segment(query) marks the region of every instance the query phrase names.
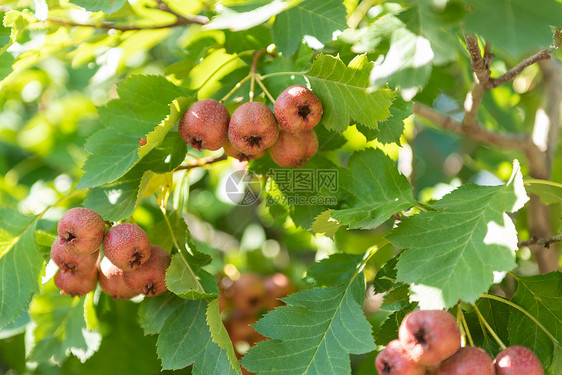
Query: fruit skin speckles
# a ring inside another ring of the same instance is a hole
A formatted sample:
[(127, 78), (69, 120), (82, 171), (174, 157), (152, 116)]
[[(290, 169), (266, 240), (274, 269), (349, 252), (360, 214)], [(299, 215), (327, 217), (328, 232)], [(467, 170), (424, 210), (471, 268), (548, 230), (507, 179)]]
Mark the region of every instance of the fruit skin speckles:
[(123, 270), (113, 265), (107, 257), (104, 257), (100, 263), (99, 272), (99, 283), (102, 291), (117, 300), (124, 299), (129, 299), (139, 294), (130, 289), (125, 283), (123, 279)]
[(168, 290), (165, 281), (166, 271), (170, 264), (171, 258), (166, 250), (156, 245), (150, 245), (151, 256), (148, 260), (136, 269), (132, 271), (125, 271), (123, 274), (123, 279), (125, 283), (130, 289), (138, 294), (143, 294), (146, 296), (155, 296)]
[(493, 361), (495, 368), (495, 375), (544, 375), (544, 371), (540, 361), (534, 352), (524, 346), (514, 345), (515, 346), (510, 346), (500, 352)]
[(406, 315), (401, 324), (399, 330), (399, 339), (402, 343), (404, 347), (415, 361), (424, 365), (433, 365), (438, 363), (454, 354), (459, 349), (461, 342), (461, 335), (454, 316), (447, 311), (439, 310), (417, 310)]
[(105, 223), (102, 217), (96, 212), (90, 209), (81, 207), (75, 207), (66, 211), (59, 221), (57, 227), (57, 232), (62, 244), (67, 251), (74, 254), (86, 254), (94, 252), (98, 249), (104, 237), (105, 229)]
[(278, 97), (274, 105), (274, 111), (280, 130), (288, 132), (298, 132), (311, 129), (319, 123), (323, 113), (323, 107), (321, 102), (317, 96), (306, 87), (299, 85), (293, 85), (284, 90)]
[(97, 267), (100, 254), (99, 250), (86, 254), (75, 254), (67, 251), (64, 246), (64, 240), (57, 236), (52, 245), (50, 255), (53, 261), (63, 273), (69, 272), (75, 274), (89, 274), (93, 268)]
[(102, 246), (103, 246), (104, 255), (116, 266), (126, 271), (134, 270), (149, 259), (150, 255), (150, 247), (149, 240), (144, 230), (135, 224), (127, 223), (121, 223), (109, 229), (104, 237)]
[(74, 274), (70, 272), (63, 272), (60, 270), (54, 275), (54, 284), (61, 290), (59, 294), (65, 295), (69, 295), (73, 297), (85, 295), (96, 288), (98, 277), (98, 270), (96, 266), (90, 273), (84, 274)]
[(468, 346), (460, 348), (454, 355), (441, 362), (437, 374), (440, 375), (494, 375), (495, 373), (491, 358), (489, 356), (482, 348)]
[(213, 99), (203, 99), (195, 103), (185, 112), (180, 121), (178, 129), (180, 135), (184, 141), (192, 147), (199, 150), (204, 149), (214, 151), (223, 147), (227, 140), (227, 132), (230, 116), (227, 109), (219, 102)]
[(279, 135), (279, 129), (274, 114), (268, 106), (259, 102), (249, 102), (243, 104), (234, 111), (229, 124), (228, 135), (228, 140), (235, 149), (246, 155), (256, 155), (271, 147), (276, 141)]
[(300, 167), (312, 157), (316, 154), (319, 145), (318, 138), (314, 130), (310, 130), (297, 133), (290, 133), (281, 131), (278, 140), (269, 151), (270, 154), (275, 163), (282, 167)]
[(379, 353), (375, 361), (375, 367), (380, 375), (424, 375), (426, 371), (424, 366), (413, 361), (409, 356), (399, 340), (391, 340), (384, 350)]

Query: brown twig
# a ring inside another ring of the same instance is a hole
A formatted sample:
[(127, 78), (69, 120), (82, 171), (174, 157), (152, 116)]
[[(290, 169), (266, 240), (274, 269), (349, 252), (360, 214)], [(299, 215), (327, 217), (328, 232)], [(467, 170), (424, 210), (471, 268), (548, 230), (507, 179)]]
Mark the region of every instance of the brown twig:
[(477, 37), (472, 34), (466, 34), (465, 37), (466, 46), (470, 56), (471, 62), (471, 68), (475, 75), (477, 82), (482, 85), (485, 89), (489, 89), (488, 85), (491, 79), (490, 72), (488, 68), (485, 60), (482, 56)]
[(523, 241), (519, 241), (517, 245), (518, 245), (519, 248), (532, 245), (541, 245), (545, 247), (545, 248), (549, 248), (552, 243), (558, 242), (562, 241), (562, 234), (559, 234), (554, 236), (545, 238), (540, 238), (534, 237), (528, 240)]
[(182, 170), (189, 170), (197, 167), (201, 167), (213, 164), (227, 159), (227, 155), (223, 154), (222, 156), (216, 158), (210, 157), (198, 159), (196, 162), (188, 165), (180, 166), (174, 169), (174, 172)]
[(414, 113), (429, 120), (443, 128), (472, 140), (482, 143), (503, 148), (523, 151), (529, 160), (529, 164), (535, 165), (536, 170), (531, 176), (535, 178), (545, 179), (544, 175), (548, 175), (545, 164), (540, 162), (543, 158), (544, 154), (533, 144), (532, 140), (528, 134), (516, 134), (495, 132), (487, 129), (477, 122), (473, 127), (466, 127), (449, 116), (442, 115), (433, 109), (423, 104), (416, 102), (414, 105)]
[(556, 49), (553, 47), (548, 48), (538, 52), (532, 56), (527, 58), (523, 60), (518, 64), (507, 72), (501, 76), (497, 78), (492, 78), (490, 84), (492, 88), (498, 87), (499, 86), (514, 79), (518, 75), (527, 67), (542, 60), (546, 60), (550, 59), (552, 52)]
[(486, 45), (485, 54), (485, 58), (482, 57), (477, 38), (473, 35), (465, 35), (465, 39), (471, 62), (471, 66), (475, 77), (471, 91), (467, 96), (465, 103), (465, 115), (462, 122), (463, 126), (472, 128), (477, 126), (477, 114), (485, 92), (488, 88), (491, 79), (490, 76), (489, 64), (486, 60), (489, 56), (489, 44)]

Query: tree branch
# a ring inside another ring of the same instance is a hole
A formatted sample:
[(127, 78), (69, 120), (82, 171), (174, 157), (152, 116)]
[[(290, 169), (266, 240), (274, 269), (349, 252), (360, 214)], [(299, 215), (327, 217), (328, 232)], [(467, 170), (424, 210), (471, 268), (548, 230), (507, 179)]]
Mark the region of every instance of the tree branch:
[(227, 155), (223, 154), (222, 156), (215, 158), (211, 157), (199, 159), (195, 162), (191, 164), (182, 166), (180, 166), (174, 169), (174, 172), (182, 170), (189, 170), (197, 167), (201, 167), (213, 164), (227, 159)]
[(482, 85), (486, 90), (490, 88), (489, 86), (491, 78), (490, 74), (490, 70), (481, 54), (480, 48), (478, 44), (478, 40), (476, 36), (472, 34), (466, 34), (465, 36), (466, 46), (470, 56), (471, 62), (471, 67), (476, 77), (476, 81)]
[[(465, 35), (465, 40), (471, 61), (471, 65), (475, 78), (471, 91), (466, 98), (464, 107), (465, 111), (465, 115), (462, 122), (462, 125), (470, 128), (477, 126), (477, 114), (485, 92), (488, 88), (491, 79), (490, 75), (489, 66), (485, 59), (481, 56), (481, 52), (477, 38), (473, 35)], [(487, 46), (485, 55), (489, 55), (488, 46)]]
[(534, 55), (523, 60), (518, 64), (507, 72), (501, 76), (497, 78), (492, 78), (490, 83), (491, 87), (489, 88), (494, 88), (499, 86), (514, 79), (518, 75), (527, 67), (542, 60), (546, 60), (550, 59), (552, 52), (557, 48), (552, 47), (541, 50)]
[(540, 238), (534, 237), (528, 240), (523, 241), (519, 241), (517, 245), (518, 245), (519, 248), (532, 245), (541, 245), (545, 247), (545, 248), (549, 248), (552, 243), (558, 242), (562, 241), (562, 234), (557, 234), (557, 235), (550, 237), (544, 238)]
[(471, 127), (465, 127), (460, 123), (449, 116), (442, 115), (433, 109), (421, 103), (414, 102), (414, 113), (431, 121), (439, 126), (469, 139), (482, 143), (503, 148), (523, 151), (527, 157), (530, 165), (537, 169), (530, 175), (534, 178), (544, 179), (548, 177), (548, 172), (544, 163), (540, 162), (544, 157), (544, 153), (539, 150), (533, 143), (528, 134), (517, 134), (493, 132), (478, 123)]

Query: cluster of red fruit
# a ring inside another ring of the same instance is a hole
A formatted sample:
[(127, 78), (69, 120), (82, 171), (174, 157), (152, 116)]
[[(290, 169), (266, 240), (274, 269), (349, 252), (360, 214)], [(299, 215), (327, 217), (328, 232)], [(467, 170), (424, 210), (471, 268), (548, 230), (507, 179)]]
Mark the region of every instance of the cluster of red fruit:
[[(256, 343), (266, 338), (257, 332), (251, 325), (256, 323), (263, 313), (284, 304), (278, 299), (284, 297), (294, 292), (294, 287), (286, 275), (279, 273), (263, 278), (255, 274), (245, 272), (235, 282), (225, 276), (220, 282), (220, 289), (219, 304), (225, 327), (234, 346), (238, 358), (242, 357), (248, 349)], [(250, 374), (247, 370), (242, 369), (244, 374)]]
[[(118, 224), (105, 231), (105, 222), (97, 212), (86, 208), (76, 207), (66, 211), (58, 223), (57, 228), (58, 235), (51, 247), (51, 259), (59, 268), (54, 278), (55, 284), (61, 290), (61, 294), (68, 294), (72, 296), (84, 295), (95, 289), (98, 279), (102, 291), (116, 299), (129, 299), (140, 294), (153, 296), (168, 290), (165, 281), (165, 273), (172, 259), (166, 250), (158, 246), (150, 244), (146, 233), (138, 225), (127, 223)], [(100, 263), (100, 245), (103, 249), (104, 257)]]
[(418, 310), (406, 315), (399, 328), (398, 339), (392, 341), (378, 355), (375, 362), (376, 369), (380, 375), (428, 375), (432, 374), (443, 375), (544, 375), (543, 368), (537, 356), (528, 348), (521, 346), (510, 346), (500, 352), (494, 360), (481, 348), (471, 346), (461, 347), (461, 334), (454, 316), (446, 311), (438, 310)]
[(268, 150), (273, 160), (281, 167), (299, 167), (316, 153), (318, 146), (318, 138), (313, 129), (320, 121), (323, 111), (322, 103), (308, 88), (298, 85), (292, 85), (282, 92), (275, 102), (273, 111), (266, 105), (259, 102), (248, 102), (243, 104), (234, 111), (231, 118), (224, 105), (213, 99), (206, 99), (198, 101), (191, 106), (182, 117), (179, 126), (179, 133), (188, 144), (197, 149), (217, 150), (223, 147), (226, 155), (245, 161), (261, 157)]

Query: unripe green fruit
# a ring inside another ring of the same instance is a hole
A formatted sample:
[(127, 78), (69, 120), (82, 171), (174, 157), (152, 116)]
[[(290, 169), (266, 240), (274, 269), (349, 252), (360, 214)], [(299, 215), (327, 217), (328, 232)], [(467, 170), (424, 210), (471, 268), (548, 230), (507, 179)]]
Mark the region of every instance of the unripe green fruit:
[(496, 375), (544, 375), (544, 371), (541, 362), (533, 351), (523, 346), (513, 345), (515, 346), (510, 346), (500, 352), (493, 361)]
[(142, 293), (146, 296), (155, 296), (167, 290), (165, 279), (166, 271), (172, 259), (165, 249), (155, 245), (150, 245), (151, 256), (148, 260), (133, 271), (125, 271), (123, 274), (123, 279), (125, 283), (130, 289), (138, 294)]
[(116, 266), (126, 271), (134, 270), (149, 259), (150, 255), (150, 246), (148, 237), (142, 228), (134, 224), (126, 223), (121, 223), (109, 229), (106, 234), (103, 240), (103, 247), (104, 255)]
[(63, 272), (60, 270), (54, 275), (54, 282), (57, 287), (61, 289), (60, 294), (73, 296), (72, 297), (85, 295), (95, 289), (98, 281), (98, 270), (96, 266), (90, 273), (84, 274), (74, 274), (70, 272)]
[(192, 147), (198, 149), (217, 150), (225, 144), (227, 140), (227, 132), (230, 116), (227, 109), (219, 102), (213, 99), (203, 99), (195, 103), (185, 112), (180, 121), (178, 131), (183, 140)]
[(491, 358), (489, 356), (483, 349), (476, 347), (461, 347), (455, 354), (441, 362), (438, 372), (438, 375), (494, 375), (495, 373)]
[(94, 252), (98, 249), (104, 237), (105, 227), (105, 223), (102, 217), (93, 210), (81, 207), (75, 207), (66, 211), (58, 223), (57, 230), (59, 237), (64, 241), (63, 246), (69, 252), (76, 254), (86, 254)]
[(100, 263), (99, 282), (102, 291), (117, 300), (124, 299), (129, 299), (139, 294), (130, 289), (125, 283), (123, 279), (123, 270), (113, 265), (107, 257), (104, 257)]
[(256, 155), (272, 146), (276, 141), (279, 134), (279, 130), (273, 113), (267, 105), (259, 102), (248, 102), (243, 104), (234, 111), (229, 124), (228, 133), (228, 140), (235, 149), (247, 155)]
[(296, 133), (292, 133), (281, 131), (278, 140), (269, 151), (270, 154), (275, 163), (282, 167), (300, 167), (312, 157), (316, 154), (319, 145), (317, 136), (313, 129)]
[(100, 253), (99, 250), (86, 254), (74, 254), (67, 251), (64, 246), (64, 240), (57, 236), (52, 245), (50, 255), (53, 261), (63, 273), (69, 272), (75, 274), (89, 274), (93, 269), (97, 267)]
[(274, 105), (274, 111), (280, 130), (288, 132), (299, 132), (311, 129), (319, 123), (323, 113), (323, 108), (322, 104), (316, 95), (306, 87), (299, 85), (293, 85), (284, 90), (278, 97)]

